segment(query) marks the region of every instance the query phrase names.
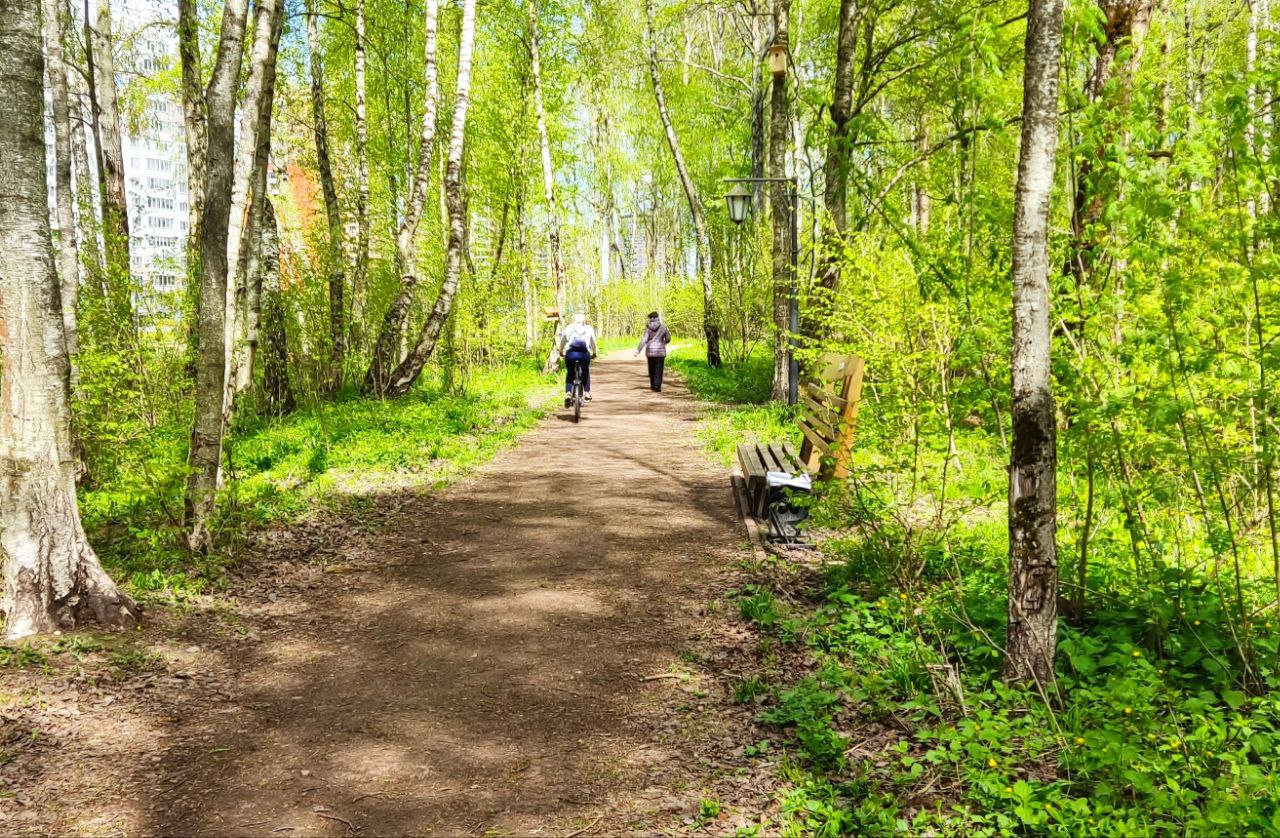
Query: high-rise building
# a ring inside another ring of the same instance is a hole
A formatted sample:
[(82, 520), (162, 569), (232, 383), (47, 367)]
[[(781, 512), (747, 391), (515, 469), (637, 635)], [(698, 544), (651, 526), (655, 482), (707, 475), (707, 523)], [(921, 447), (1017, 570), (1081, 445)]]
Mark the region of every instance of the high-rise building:
[[(178, 290), (185, 274), (185, 245), (188, 235), (189, 215), (188, 170), (182, 104), (174, 94), (158, 92), (147, 94), (144, 112), (134, 125), (122, 125), (126, 186), (131, 244), (131, 272), (140, 288), (163, 292)], [(141, 83), (176, 66), (178, 57), (175, 27), (176, 7), (172, 0), (113, 0), (112, 9), (118, 32), (126, 26), (132, 34), (128, 68), (133, 71), (132, 79), (120, 78), (121, 85), (131, 80)]]

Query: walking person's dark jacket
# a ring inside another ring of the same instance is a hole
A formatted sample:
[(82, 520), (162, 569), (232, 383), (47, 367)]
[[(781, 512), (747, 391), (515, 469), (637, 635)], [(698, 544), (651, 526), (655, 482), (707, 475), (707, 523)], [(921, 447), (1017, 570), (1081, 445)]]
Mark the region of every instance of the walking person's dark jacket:
[(669, 330), (657, 313), (653, 312), (649, 314), (648, 324), (637, 347), (636, 354), (644, 353), (648, 361), (650, 384), (651, 389), (656, 392), (661, 391), (665, 359), (671, 338)]

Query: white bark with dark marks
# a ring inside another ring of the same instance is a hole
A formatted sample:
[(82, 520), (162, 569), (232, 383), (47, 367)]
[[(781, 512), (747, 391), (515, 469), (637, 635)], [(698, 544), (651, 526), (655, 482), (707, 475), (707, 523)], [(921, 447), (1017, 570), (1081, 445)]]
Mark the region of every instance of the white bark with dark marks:
[(1013, 297), (1013, 325), (1011, 359), (1012, 399), (1012, 440), (1009, 479), (1009, 511), (1010, 567), (1005, 676), (1010, 682), (1052, 683), (1056, 648), (1058, 568), (1056, 542), (1056, 420), (1052, 388), (1048, 237), (1058, 135), (1058, 84), (1062, 40), (1063, 0), (1032, 0), (1027, 18), (1021, 144), (1015, 196), (1012, 259)]
[(715, 368), (721, 364), (717, 310), (712, 279), (711, 250), (700, 193), (688, 170), (667, 105), (661, 79), (653, 20), (653, 0), (644, 0), (649, 44), (649, 68), (657, 107), (669, 148), (691, 213), (695, 234), (698, 270), (703, 292), (703, 323), (708, 365)]
[(228, 275), (228, 243), (235, 156), (235, 98), (238, 86), (247, 14), (247, 0), (225, 0), (219, 45), (206, 95), (208, 150), (203, 219), (200, 238), (200, 292), (196, 326), (198, 339), (195, 384), (195, 415), (189, 454), (189, 474), (185, 502), (189, 547), (196, 552), (206, 552), (212, 545), (211, 525), (220, 478), (223, 431), (223, 400), (226, 370), (225, 347), (226, 298)]
[(439, 89), (436, 52), (437, 48), (438, 0), (425, 0), (424, 70), (425, 96), (417, 166), (402, 220), (397, 231), (395, 265), (401, 280), (401, 289), (386, 313), (362, 387), (365, 395), (381, 395), (401, 357), (399, 348), (418, 281), (415, 239), (428, 194), (435, 141)]
[(465, 132), (470, 100), (471, 69), (474, 49), (476, 0), (464, 0), (459, 47), (457, 86), (444, 181), (449, 225), (444, 281), (432, 310), (424, 323), (416, 344), (394, 372), (386, 392), (386, 396), (401, 396), (408, 392), (432, 354), (442, 329), (450, 314), (454, 297), (460, 281), (466, 236), (466, 201), (463, 192), (464, 170)]
[(5, 161), (5, 200), (0, 202), (0, 352), (5, 364), (0, 386), (0, 558), (3, 562), (5, 634), (8, 639), (69, 628), (90, 620), (109, 626), (123, 626), (137, 621), (138, 608), (110, 581), (89, 544), (78, 513), (67, 384), (68, 361), (59, 283), (52, 250), (45, 166), (40, 5), (22, 0), (0, 0), (0, 143), (0, 160)]
[(78, 322), (77, 315), (80, 278), (72, 176), (72, 131), (67, 73), (62, 44), (64, 26), (66, 21), (65, 6), (58, 0), (42, 0), (43, 36), (51, 104), (51, 119), (54, 131), (55, 206), (58, 231), (57, 249), (62, 315), (68, 354), (68, 392), (74, 394), (79, 387), (77, 357), (79, 350)]
[[(543, 191), (548, 217), (548, 242), (553, 285), (558, 315), (553, 327), (557, 333), (562, 326), (564, 313), (567, 303), (561, 247), (560, 221), (555, 188), (555, 178), (544, 101), (537, 0), (530, 0), (528, 16), (530, 60), (530, 67), (543, 178)], [(543, 368), (549, 372), (558, 365), (558, 354), (553, 341), (552, 349)]]

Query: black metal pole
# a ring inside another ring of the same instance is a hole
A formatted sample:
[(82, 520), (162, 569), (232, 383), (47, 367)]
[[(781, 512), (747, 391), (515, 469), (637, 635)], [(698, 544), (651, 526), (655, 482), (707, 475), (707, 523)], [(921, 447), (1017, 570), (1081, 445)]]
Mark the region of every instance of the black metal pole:
[(798, 403), (799, 365), (795, 350), (800, 329), (799, 316), (798, 281), (799, 219), (799, 207), (800, 199), (797, 178), (793, 177), (791, 181), (791, 220), (790, 267), (791, 276), (788, 317), (790, 330), (788, 354), (789, 370), (788, 393), (788, 405), (794, 405)]

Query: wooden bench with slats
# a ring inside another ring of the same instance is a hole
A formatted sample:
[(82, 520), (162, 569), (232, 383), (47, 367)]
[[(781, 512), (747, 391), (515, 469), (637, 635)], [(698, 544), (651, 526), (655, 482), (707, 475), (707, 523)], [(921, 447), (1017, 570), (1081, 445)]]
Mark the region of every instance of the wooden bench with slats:
[(773, 470), (795, 474), (806, 471), (824, 479), (849, 477), (856, 423), (863, 385), (864, 361), (859, 356), (828, 353), (823, 358), (812, 381), (805, 384), (799, 395), (801, 409), (798, 425), (804, 441), (798, 454), (789, 443), (746, 443), (738, 447), (738, 458), (742, 470), (749, 510), (755, 518), (764, 520), (768, 498), (767, 474)]

